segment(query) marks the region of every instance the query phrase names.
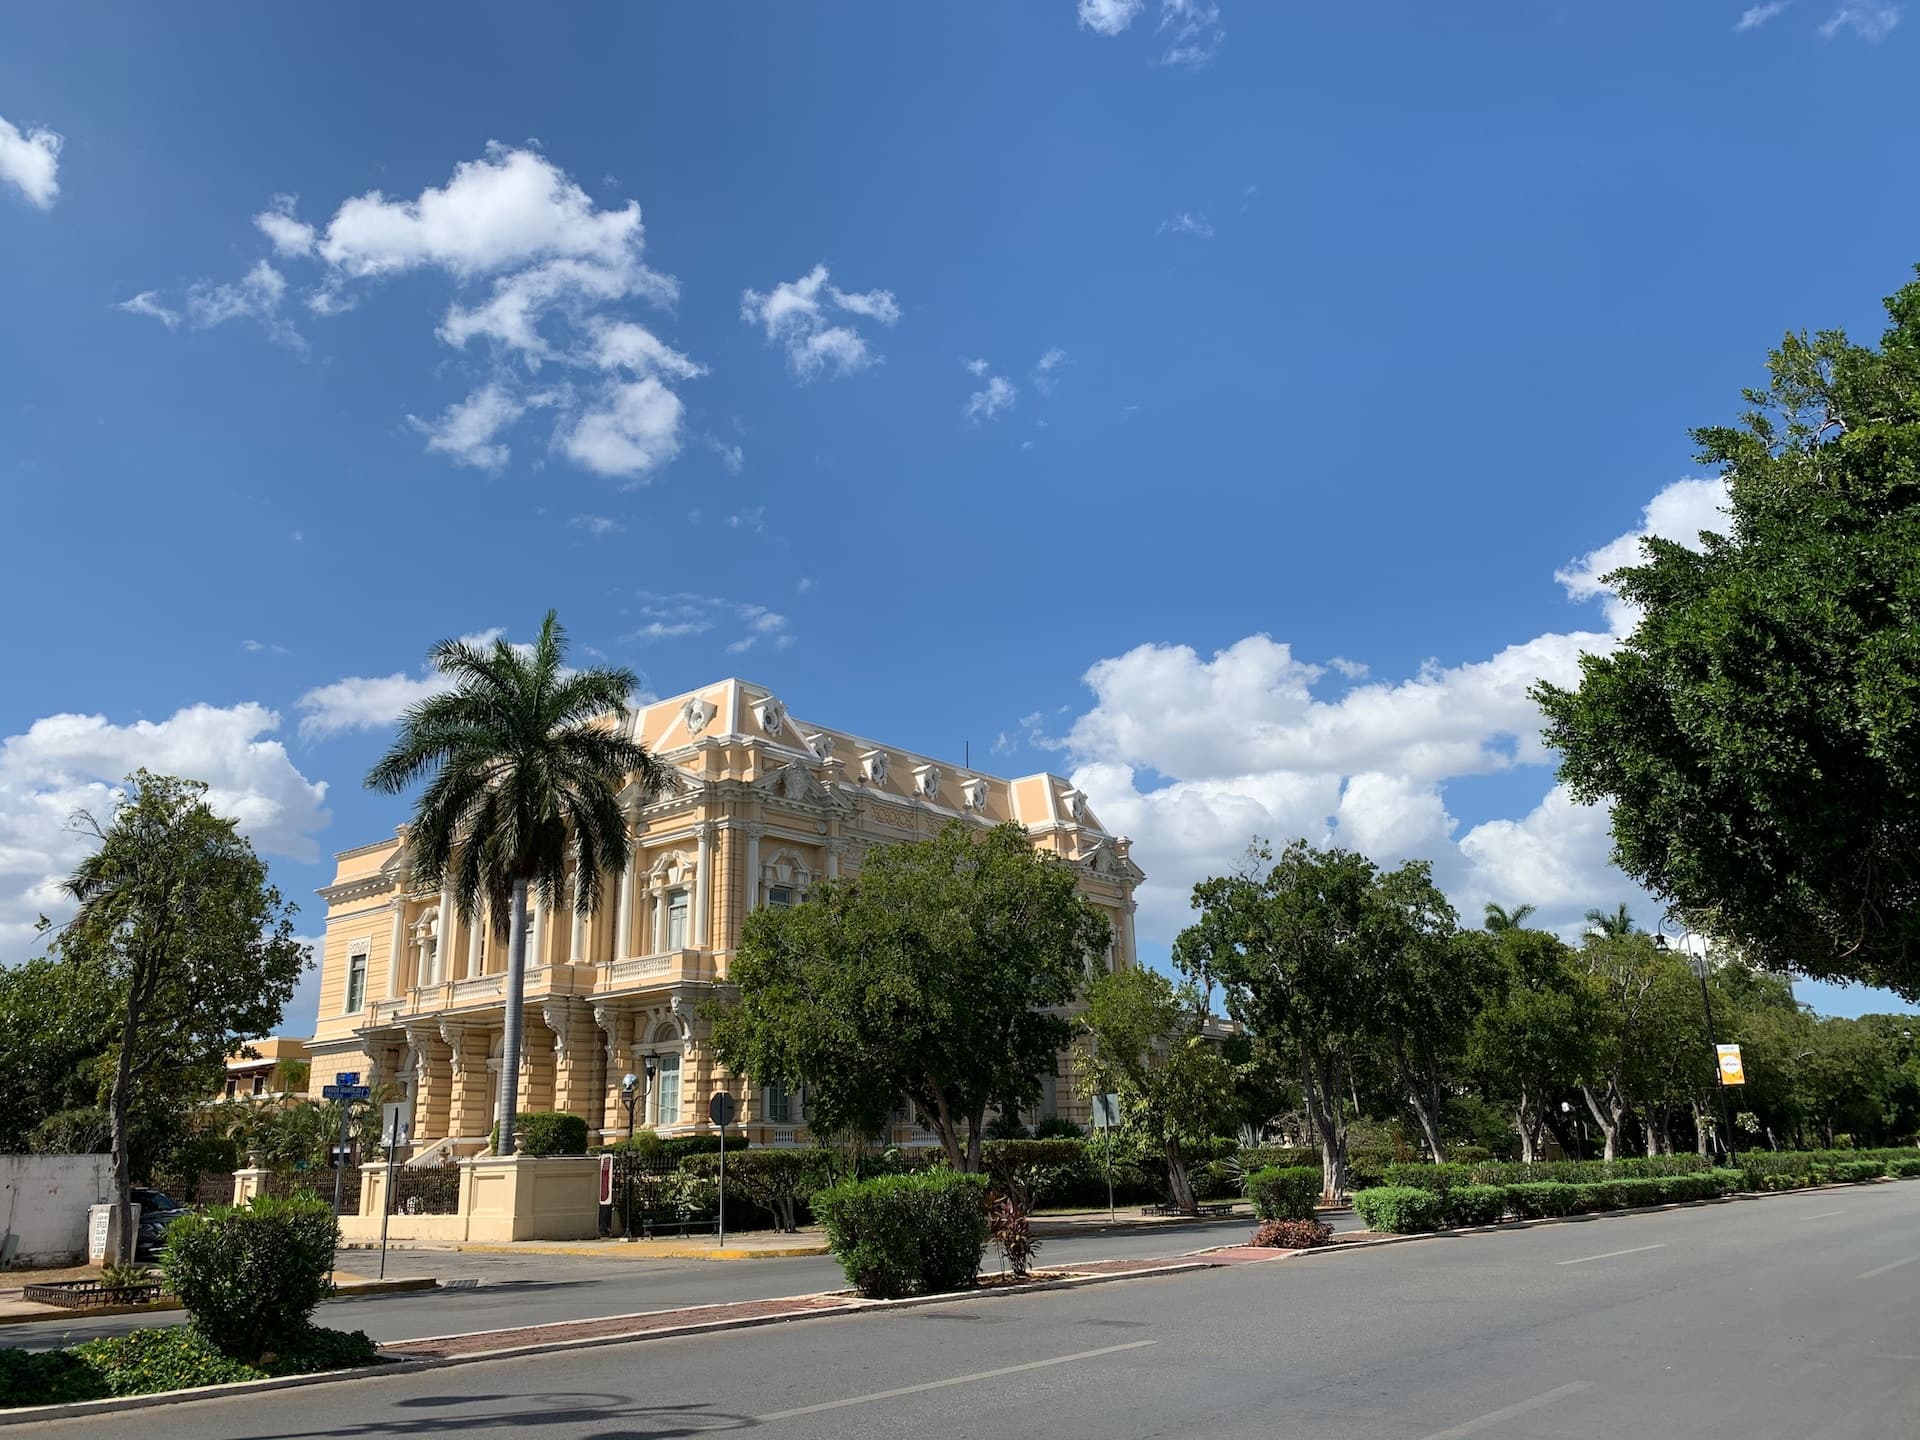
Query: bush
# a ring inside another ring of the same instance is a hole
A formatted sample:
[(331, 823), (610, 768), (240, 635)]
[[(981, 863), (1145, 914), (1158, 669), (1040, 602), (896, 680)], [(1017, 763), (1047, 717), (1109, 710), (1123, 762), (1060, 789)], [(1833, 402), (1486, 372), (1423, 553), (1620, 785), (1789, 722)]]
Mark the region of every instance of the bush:
[(1501, 1186), (1459, 1185), (1445, 1192), (1442, 1203), (1446, 1224), (1457, 1226), (1497, 1224), (1504, 1216), (1507, 1206), (1507, 1189)]
[(1321, 1194), (1322, 1171), (1317, 1167), (1298, 1166), (1260, 1170), (1246, 1177), (1246, 1189), (1256, 1217), (1262, 1220), (1310, 1220), (1314, 1218), (1315, 1205)]
[(339, 1225), (329, 1205), (310, 1194), (287, 1198), (257, 1197), (245, 1207), (215, 1207), (173, 1222), (160, 1263), (168, 1290), (179, 1298), (196, 1326), (223, 1355), (251, 1361), (265, 1352), (278, 1350), (305, 1332), (316, 1304), (329, 1293), (335, 1251), (340, 1243)]
[(1316, 1247), (1328, 1243), (1333, 1233), (1332, 1225), (1316, 1220), (1276, 1219), (1265, 1221), (1254, 1231), (1249, 1243), (1255, 1246), (1298, 1250)]
[[(565, 1112), (527, 1112), (516, 1115), (514, 1129), (517, 1153), (533, 1156), (583, 1155), (587, 1154), (588, 1128), (584, 1118)], [(492, 1128), (490, 1144), (497, 1154), (500, 1139), (498, 1122)]]
[[(800, 1209), (831, 1182), (839, 1157), (825, 1148), (744, 1148), (729, 1152), (726, 1158), (726, 1179), (729, 1195), (737, 1186), (755, 1206), (773, 1216), (775, 1228), (790, 1233), (798, 1229)], [(681, 1166), (688, 1174), (717, 1179), (720, 1170), (718, 1154), (691, 1156)]]
[(198, 1327), (190, 1325), (144, 1329), (42, 1354), (0, 1349), (0, 1397), (13, 1406), (49, 1405), (259, 1379), (275, 1375), (310, 1373), (380, 1363), (375, 1345), (365, 1334), (307, 1327), (290, 1336), (283, 1349), (250, 1365), (221, 1352)]
[[(593, 1153), (611, 1153), (617, 1156), (631, 1155), (639, 1165), (672, 1171), (691, 1156), (717, 1153), (722, 1146), (718, 1134), (698, 1134), (663, 1138), (651, 1129), (636, 1130), (631, 1140), (624, 1139), (596, 1149)], [(737, 1151), (742, 1148), (737, 1137), (729, 1149)]]
[(1886, 1165), (1886, 1172), (1891, 1178), (1909, 1178), (1920, 1177), (1920, 1157), (1890, 1160)]
[(1381, 1186), (1355, 1192), (1352, 1198), (1354, 1209), (1366, 1222), (1369, 1229), (1380, 1232), (1402, 1234), (1430, 1231), (1438, 1226), (1442, 1217), (1442, 1204), (1435, 1192), (1408, 1186)]
[(1063, 1116), (1055, 1115), (1042, 1118), (1034, 1128), (1034, 1138), (1040, 1140), (1064, 1138), (1077, 1139), (1084, 1139), (1087, 1131), (1075, 1122)]
[(827, 1234), (829, 1245), (849, 1280), (864, 1297), (888, 1298), (958, 1289), (974, 1283), (988, 1238), (987, 1177), (950, 1171), (842, 1182), (816, 1195), (813, 1207)]

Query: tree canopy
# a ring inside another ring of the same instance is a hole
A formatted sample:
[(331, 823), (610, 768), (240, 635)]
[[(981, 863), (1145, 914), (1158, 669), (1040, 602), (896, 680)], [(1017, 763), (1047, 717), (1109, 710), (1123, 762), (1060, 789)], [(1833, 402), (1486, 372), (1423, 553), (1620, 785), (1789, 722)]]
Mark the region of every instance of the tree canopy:
[(1762, 966), (1874, 984), (1920, 999), (1920, 516), (1920, 281), (1886, 299), (1890, 323), (1877, 350), (1852, 343), (1841, 330), (1788, 334), (1770, 357), (1767, 386), (1749, 391), (1741, 422), (1695, 430), (1700, 459), (1725, 477), (1728, 493), (1726, 533), (1702, 536), (1699, 549), (1649, 537), (1641, 560), (1609, 577), (1641, 618), (1613, 654), (1582, 656), (1579, 687), (1538, 686), (1548, 742), (1562, 753), (1561, 776), (1579, 800), (1611, 802), (1615, 859), (1627, 873)]
[(1072, 1002), (1109, 942), (1108, 923), (1077, 891), (1075, 872), (1058, 858), (1034, 850), (1019, 826), (1000, 826), (983, 834), (954, 821), (932, 839), (876, 847), (853, 875), (822, 882), (799, 906), (760, 909), (747, 916), (728, 976), (736, 995), (710, 1006), (715, 1050), (725, 1065), (760, 1082), (806, 1086), (809, 1121), (817, 1131), (878, 1131), (902, 1096), (918, 1108), (956, 1168), (978, 1170), (988, 1108), (1031, 1105), (1072, 1032), (1060, 1010)]

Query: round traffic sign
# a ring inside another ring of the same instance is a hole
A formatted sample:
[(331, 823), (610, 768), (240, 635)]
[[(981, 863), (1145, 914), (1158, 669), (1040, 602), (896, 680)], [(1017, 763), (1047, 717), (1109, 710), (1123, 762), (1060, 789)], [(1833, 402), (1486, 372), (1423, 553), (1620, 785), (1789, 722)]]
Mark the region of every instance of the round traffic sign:
[(716, 1092), (711, 1096), (708, 1108), (709, 1117), (714, 1124), (723, 1129), (735, 1121), (738, 1113), (738, 1103), (729, 1092)]

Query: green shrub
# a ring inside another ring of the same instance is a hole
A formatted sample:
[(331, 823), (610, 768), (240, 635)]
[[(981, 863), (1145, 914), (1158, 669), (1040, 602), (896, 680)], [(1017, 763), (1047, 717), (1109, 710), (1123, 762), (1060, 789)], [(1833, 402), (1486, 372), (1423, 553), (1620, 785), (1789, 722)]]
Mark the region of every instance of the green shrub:
[(1501, 1186), (1459, 1185), (1445, 1192), (1441, 1200), (1446, 1224), (1457, 1226), (1488, 1225), (1497, 1223), (1503, 1218), (1507, 1208), (1507, 1189)]
[[(698, 1134), (663, 1138), (651, 1129), (637, 1129), (630, 1140), (625, 1139), (597, 1148), (593, 1153), (611, 1153), (617, 1156), (630, 1154), (638, 1163), (668, 1170), (674, 1169), (691, 1156), (717, 1153), (722, 1144), (718, 1134)], [(742, 1148), (737, 1135), (727, 1149), (734, 1151)]]
[(1509, 1206), (1518, 1217), (1528, 1219), (1550, 1218), (1572, 1214), (1577, 1186), (1560, 1182), (1542, 1181), (1519, 1183), (1505, 1187)]
[(244, 1207), (221, 1206), (182, 1218), (171, 1226), (160, 1264), (168, 1290), (179, 1298), (195, 1324), (222, 1354), (249, 1361), (302, 1335), (318, 1302), (329, 1293), (334, 1254), (340, 1242), (339, 1226), (330, 1206), (309, 1194), (289, 1198), (257, 1197)]
[(1319, 1167), (1295, 1166), (1260, 1170), (1246, 1177), (1246, 1191), (1256, 1217), (1262, 1220), (1310, 1220), (1314, 1218), (1315, 1205), (1321, 1195), (1322, 1173)]
[(1358, 1191), (1352, 1196), (1354, 1209), (1366, 1222), (1370, 1230), (1399, 1234), (1424, 1232), (1437, 1228), (1442, 1218), (1442, 1205), (1439, 1197), (1432, 1191), (1406, 1186), (1379, 1187)]
[(1249, 1174), (1261, 1169), (1307, 1166), (1321, 1167), (1321, 1156), (1317, 1147), (1301, 1146), (1263, 1145), (1242, 1148), (1237, 1155)]
[[(831, 1183), (839, 1156), (824, 1147), (797, 1148), (793, 1147), (731, 1149), (726, 1156), (726, 1178), (729, 1195), (737, 1185), (753, 1204), (773, 1217), (775, 1228), (791, 1233), (799, 1228), (801, 1209)], [(718, 1154), (692, 1156), (682, 1162), (682, 1169), (689, 1174), (717, 1180), (720, 1167)]]
[(1267, 1248), (1302, 1249), (1313, 1248), (1328, 1243), (1333, 1233), (1332, 1225), (1315, 1220), (1276, 1219), (1262, 1222), (1256, 1229), (1249, 1241), (1250, 1245)]
[(1385, 1184), (1393, 1186), (1409, 1186), (1444, 1193), (1455, 1187), (1485, 1182), (1476, 1182), (1474, 1175), (1475, 1167), (1465, 1163), (1436, 1164), (1427, 1162), (1409, 1162), (1390, 1165), (1385, 1168), (1383, 1179)]
[(197, 1326), (185, 1325), (138, 1330), (43, 1354), (0, 1349), (0, 1402), (21, 1406), (58, 1404), (260, 1379), (275, 1375), (310, 1373), (380, 1363), (375, 1344), (362, 1332), (343, 1332), (308, 1326), (288, 1336), (283, 1348), (249, 1364), (222, 1353)]
[[(514, 1128), (517, 1153), (533, 1156), (586, 1155), (589, 1129), (584, 1119), (569, 1112), (523, 1112), (516, 1116)], [(492, 1129), (490, 1143), (497, 1154), (499, 1145), (499, 1126), (497, 1121)]]
[(1087, 1131), (1075, 1122), (1063, 1116), (1055, 1115), (1042, 1118), (1034, 1128), (1034, 1138), (1040, 1140), (1064, 1138), (1077, 1139), (1084, 1139)]
[(958, 1289), (974, 1283), (989, 1234), (986, 1177), (951, 1171), (843, 1182), (816, 1195), (813, 1208), (826, 1231), (830, 1247), (851, 1284), (865, 1297), (890, 1298)]
[(1895, 1159), (1886, 1162), (1886, 1174), (1895, 1178), (1909, 1178), (1920, 1177), (1920, 1155), (1912, 1158)]

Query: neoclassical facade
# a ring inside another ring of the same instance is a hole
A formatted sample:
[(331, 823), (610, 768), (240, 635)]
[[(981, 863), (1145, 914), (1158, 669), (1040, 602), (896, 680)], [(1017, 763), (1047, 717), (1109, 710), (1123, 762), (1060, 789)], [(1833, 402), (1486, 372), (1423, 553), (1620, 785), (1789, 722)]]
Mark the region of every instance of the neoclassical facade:
[[(652, 1070), (655, 1080), (635, 1121), (671, 1134), (705, 1130), (707, 1096), (725, 1087), (740, 1101), (745, 1131), (755, 1143), (788, 1144), (804, 1136), (803, 1098), (728, 1075), (713, 1057), (698, 1007), (725, 978), (743, 918), (753, 908), (797, 903), (816, 880), (856, 871), (870, 847), (930, 836), (948, 821), (1021, 824), (1034, 845), (1075, 865), (1083, 893), (1107, 915), (1114, 937), (1109, 966), (1135, 963), (1133, 892), (1142, 879), (1125, 838), (1108, 835), (1070, 782), (1045, 773), (1008, 781), (793, 718), (772, 693), (734, 678), (629, 712), (629, 733), (667, 764), (669, 781), (650, 795), (630, 786), (623, 799), (631, 823), (631, 857), (623, 874), (608, 877), (595, 915), (532, 913), (526, 974), (519, 1108), (571, 1110), (608, 1139), (626, 1130), (620, 1077)], [(502, 1040), (506, 947), (486, 923), (465, 923), (446, 894), (410, 885), (404, 827), (395, 837), (339, 854), (336, 881), (320, 892), (327, 904), (318, 1026), (310, 1044), (314, 1093), (342, 1070), (403, 1091), (416, 1155), (471, 1155), (484, 1148), (493, 1123)], [(1062, 1059), (1040, 1109), (1085, 1120)], [(902, 1112), (893, 1138), (924, 1139)]]

